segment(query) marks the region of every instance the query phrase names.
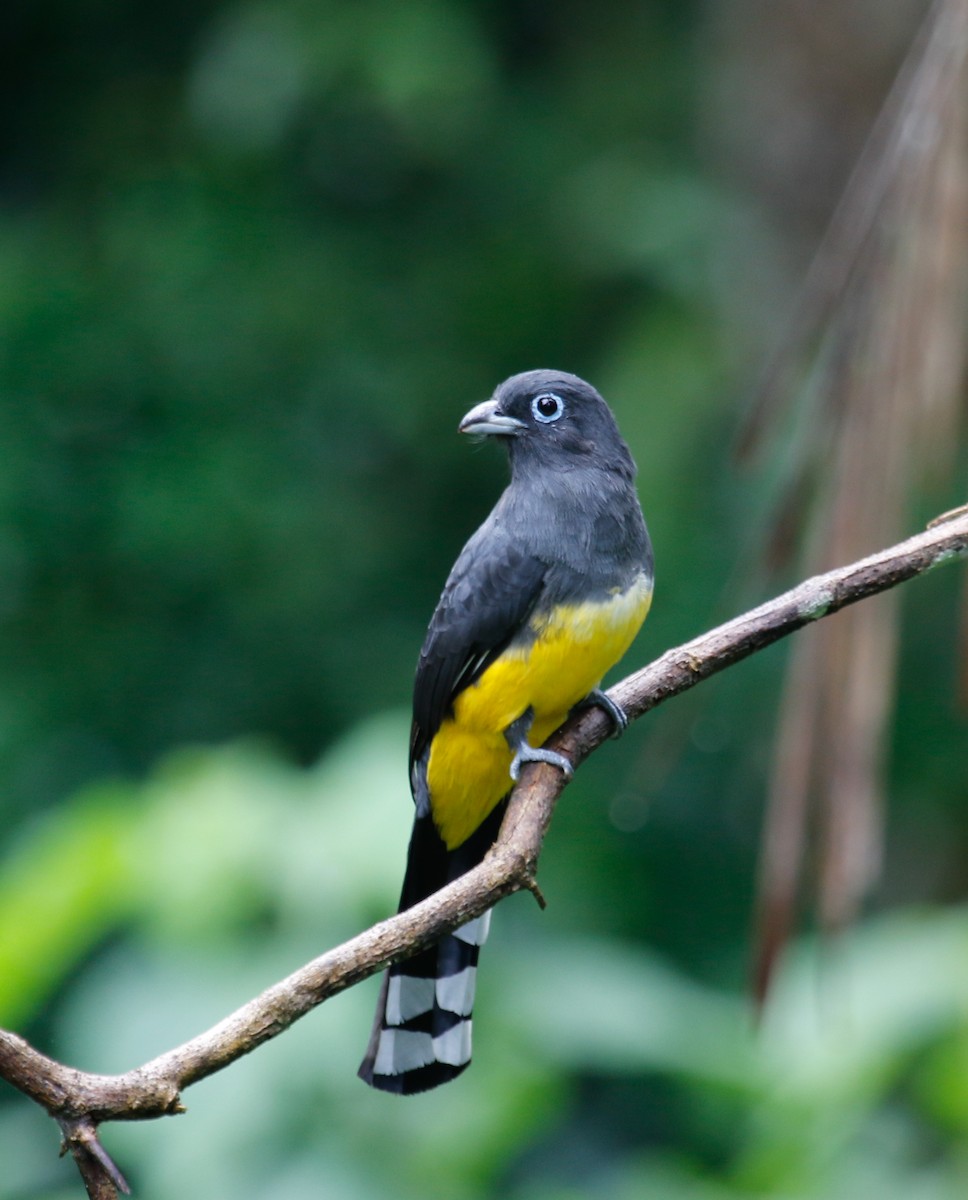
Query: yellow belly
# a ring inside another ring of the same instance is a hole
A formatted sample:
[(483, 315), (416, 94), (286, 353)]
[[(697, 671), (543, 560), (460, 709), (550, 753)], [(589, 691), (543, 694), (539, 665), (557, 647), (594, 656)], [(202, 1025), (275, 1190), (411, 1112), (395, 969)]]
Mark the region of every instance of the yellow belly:
[(445, 719), (433, 740), (428, 765), (428, 787), (435, 824), (449, 850), (458, 846), (476, 829), (511, 787), (510, 767), (513, 756), (503, 732), (530, 707), (535, 715), (528, 741), (537, 748), (561, 725), (571, 708), (598, 686), (603, 676), (625, 653), (645, 619), (651, 602), (651, 582), (642, 575), (631, 588), (606, 600), (563, 606), (530, 622), (537, 636), (530, 645), (508, 648), (475, 682), (456, 697), (452, 718)]

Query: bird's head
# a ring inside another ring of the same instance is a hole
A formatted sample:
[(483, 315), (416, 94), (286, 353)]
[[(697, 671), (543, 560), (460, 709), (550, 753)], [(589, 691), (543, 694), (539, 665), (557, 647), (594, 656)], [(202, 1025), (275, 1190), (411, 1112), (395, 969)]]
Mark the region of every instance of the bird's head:
[(547, 467), (558, 470), (595, 465), (631, 478), (634, 473), (633, 461), (609, 408), (597, 391), (577, 376), (554, 370), (534, 370), (510, 377), (500, 385), (489, 400), (471, 409), (460, 422), (459, 431), (470, 435), (499, 437), (507, 447), (513, 473), (522, 468)]

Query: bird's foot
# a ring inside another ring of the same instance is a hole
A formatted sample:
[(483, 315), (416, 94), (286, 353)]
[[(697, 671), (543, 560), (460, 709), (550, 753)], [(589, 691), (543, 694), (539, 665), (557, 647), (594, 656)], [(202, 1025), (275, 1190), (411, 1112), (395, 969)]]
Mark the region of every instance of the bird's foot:
[(571, 779), (574, 773), (574, 769), (567, 757), (557, 752), (545, 749), (532, 747), (528, 742), (522, 741), (517, 747), (514, 757), (510, 766), (510, 775), (514, 783), (518, 782), (522, 766), (527, 763), (534, 762), (542, 762), (558, 767), (563, 773), (567, 779)]
[(628, 726), (629, 719), (623, 708), (614, 701), (602, 689), (595, 689), (580, 703), (579, 707), (597, 706), (604, 710), (611, 720), (613, 725), (611, 736), (618, 739)]
[(514, 752), (514, 757), (510, 766), (510, 778), (517, 784), (523, 764), (531, 762), (543, 762), (558, 767), (568, 780), (574, 775), (574, 769), (570, 761), (563, 755), (557, 752), (533, 747), (526, 739), (533, 723), (534, 713), (530, 707), (503, 732), (508, 745)]

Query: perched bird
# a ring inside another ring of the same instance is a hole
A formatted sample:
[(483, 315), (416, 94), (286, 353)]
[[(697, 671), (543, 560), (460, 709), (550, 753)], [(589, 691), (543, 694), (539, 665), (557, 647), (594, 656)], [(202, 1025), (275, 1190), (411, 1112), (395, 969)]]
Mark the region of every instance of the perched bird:
[[(635, 465), (610, 410), (596, 390), (573, 374), (537, 369), (511, 377), (460, 421), (459, 432), (500, 438), (509, 454), (511, 480), (489, 516), (458, 555), (429, 626), (416, 671), (409, 773), (416, 811), (399, 911), (404, 911), (479, 863), (496, 838), (510, 790), (524, 762), (547, 761), (571, 775), (568, 758), (540, 747), (579, 702), (595, 702), (608, 709), (618, 732), (627, 724), (624, 712), (597, 689), (605, 673), (627, 650), (649, 610), (653, 581), (653, 554), (634, 485)], [(479, 948), (488, 933), (489, 912), (414, 956), (391, 966), (385, 975), (370, 1043), (358, 1075), (373, 1087), (406, 1095), (452, 1080), (471, 1058), (471, 1019)]]

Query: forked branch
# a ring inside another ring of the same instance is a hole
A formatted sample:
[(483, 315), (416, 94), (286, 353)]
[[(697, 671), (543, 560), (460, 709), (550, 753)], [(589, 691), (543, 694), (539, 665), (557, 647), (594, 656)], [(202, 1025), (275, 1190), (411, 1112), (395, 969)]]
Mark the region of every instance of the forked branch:
[[(47, 1110), (63, 1129), (65, 1145), (77, 1161), (90, 1197), (113, 1200), (125, 1182), (97, 1139), (97, 1125), (107, 1120), (152, 1118), (182, 1112), (181, 1093), (186, 1087), (222, 1069), (278, 1034), (331, 996), (377, 972), (392, 961), (409, 956), (517, 890), (533, 890), (537, 861), (564, 779), (554, 766), (527, 765), (513, 794), (498, 841), (482, 864), (417, 906), (379, 924), (303, 966), (194, 1039), (123, 1075), (104, 1076), (81, 1072), (47, 1058), (14, 1033), (0, 1030), (0, 1075)], [(968, 554), (968, 506), (938, 519), (927, 531), (858, 562), (812, 578), (772, 600), (670, 651), (616, 685), (609, 694), (634, 720), (661, 703), (809, 623)], [(569, 756), (576, 766), (609, 736), (612, 724), (598, 709), (588, 709), (573, 717), (548, 744)]]

